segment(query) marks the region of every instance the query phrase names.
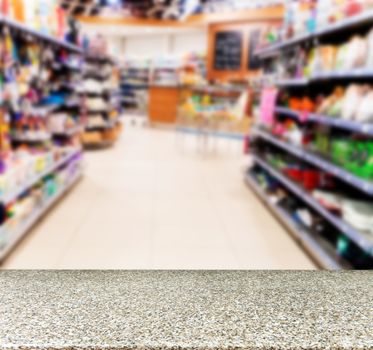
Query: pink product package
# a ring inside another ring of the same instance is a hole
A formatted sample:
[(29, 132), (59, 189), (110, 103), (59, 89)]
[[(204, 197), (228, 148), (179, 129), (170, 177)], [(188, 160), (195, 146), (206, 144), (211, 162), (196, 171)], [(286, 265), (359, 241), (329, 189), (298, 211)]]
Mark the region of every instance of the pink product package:
[(260, 119), (261, 123), (269, 126), (273, 124), (276, 103), (278, 92), (278, 90), (274, 88), (265, 88), (262, 92), (261, 98), (260, 111)]

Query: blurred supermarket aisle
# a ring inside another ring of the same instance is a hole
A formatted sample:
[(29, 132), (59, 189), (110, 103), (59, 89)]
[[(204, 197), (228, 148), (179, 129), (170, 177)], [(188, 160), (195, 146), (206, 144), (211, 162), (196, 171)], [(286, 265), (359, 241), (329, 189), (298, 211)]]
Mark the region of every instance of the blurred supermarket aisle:
[(115, 148), (86, 154), (87, 167), (85, 177), (78, 185), (20, 244), (5, 263), (4, 268), (87, 269), (296, 269), (314, 269), (313, 264), (287, 233), (244, 184), (242, 172), (247, 162), (242, 155), (240, 142), (220, 139), (216, 145), (216, 151), (203, 154), (198, 150), (196, 135), (181, 136), (171, 131), (142, 128), (138, 126), (127, 128), (124, 136)]

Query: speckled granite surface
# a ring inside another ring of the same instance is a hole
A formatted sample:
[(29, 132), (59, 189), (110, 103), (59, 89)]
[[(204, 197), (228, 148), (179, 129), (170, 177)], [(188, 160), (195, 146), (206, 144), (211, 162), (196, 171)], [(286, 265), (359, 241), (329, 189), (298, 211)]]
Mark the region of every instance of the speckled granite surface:
[(317, 273), (309, 272), (245, 272), (241, 271), (213, 272), (152, 271), (136, 272), (98, 272), (32, 271), (26, 272), (6, 271), (0, 273), (0, 349), (179, 349), (373, 349), (373, 274), (368, 272)]

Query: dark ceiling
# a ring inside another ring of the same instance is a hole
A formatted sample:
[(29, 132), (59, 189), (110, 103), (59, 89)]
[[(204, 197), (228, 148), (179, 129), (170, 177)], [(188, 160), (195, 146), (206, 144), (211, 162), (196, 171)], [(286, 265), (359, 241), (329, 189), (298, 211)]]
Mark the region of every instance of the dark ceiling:
[(194, 13), (209, 13), (232, 9), (240, 9), (252, 7), (264, 6), (270, 3), (279, 3), (279, 0), (189, 0), (60, 0), (62, 7), (73, 15), (98, 15), (103, 11), (111, 8), (116, 15), (118, 12), (124, 16), (130, 16), (140, 18), (180, 19), (187, 15)]

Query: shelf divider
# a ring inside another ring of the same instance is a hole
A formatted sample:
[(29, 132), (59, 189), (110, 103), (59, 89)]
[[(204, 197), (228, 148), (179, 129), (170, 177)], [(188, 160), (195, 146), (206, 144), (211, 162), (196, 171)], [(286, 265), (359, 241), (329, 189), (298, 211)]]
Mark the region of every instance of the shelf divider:
[(302, 122), (315, 122), (320, 124), (327, 125), (346, 130), (359, 133), (365, 135), (373, 136), (373, 123), (364, 123), (356, 121), (351, 120), (347, 120), (330, 116), (317, 114), (309, 112), (305, 120), (302, 116), (303, 112), (290, 109), (285, 107), (277, 106), (275, 109), (276, 113), (286, 115), (290, 117), (294, 118)]

